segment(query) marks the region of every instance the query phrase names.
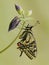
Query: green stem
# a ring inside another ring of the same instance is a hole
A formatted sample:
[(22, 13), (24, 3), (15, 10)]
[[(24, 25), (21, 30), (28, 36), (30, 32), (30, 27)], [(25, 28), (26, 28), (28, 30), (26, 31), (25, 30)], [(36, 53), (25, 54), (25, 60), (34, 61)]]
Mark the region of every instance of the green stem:
[(20, 31), (13, 41), (6, 47), (2, 50), (1, 49), (0, 53), (2, 53), (10, 47), (16, 40), (19, 36), (19, 35), (22, 30), (25, 23), (25, 22), (24, 20), (22, 27)]

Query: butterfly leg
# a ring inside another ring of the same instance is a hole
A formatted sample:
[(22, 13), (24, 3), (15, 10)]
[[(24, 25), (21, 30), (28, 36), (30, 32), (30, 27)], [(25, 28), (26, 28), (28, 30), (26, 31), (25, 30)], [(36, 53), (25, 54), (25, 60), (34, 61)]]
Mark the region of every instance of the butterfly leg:
[(23, 53), (23, 49), (20, 54), (20, 58), (21, 57)]

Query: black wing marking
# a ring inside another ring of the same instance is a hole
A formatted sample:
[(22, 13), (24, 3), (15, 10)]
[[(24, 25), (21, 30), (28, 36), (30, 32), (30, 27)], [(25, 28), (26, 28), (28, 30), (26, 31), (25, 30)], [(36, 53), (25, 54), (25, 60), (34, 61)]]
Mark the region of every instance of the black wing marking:
[(8, 31), (10, 31), (17, 27), (20, 22), (20, 20), (17, 16), (15, 17), (14, 17), (10, 23)]
[(20, 35), (19, 39), (21, 39), (21, 41), (25, 41), (27, 37), (28, 33), (25, 31)]
[(25, 36), (26, 32), (27, 31), (22, 31), (24, 32), (20, 35), (19, 39), (21, 39)]

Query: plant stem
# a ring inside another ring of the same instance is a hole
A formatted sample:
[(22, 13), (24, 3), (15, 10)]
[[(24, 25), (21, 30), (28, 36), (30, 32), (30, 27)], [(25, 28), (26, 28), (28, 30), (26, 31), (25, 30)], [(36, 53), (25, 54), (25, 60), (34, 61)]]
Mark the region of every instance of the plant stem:
[(2, 50), (1, 49), (0, 53), (2, 53), (8, 49), (16, 40), (19, 36), (20, 32), (21, 32), (25, 23), (25, 22), (24, 20), (22, 27), (20, 31), (13, 41), (6, 47)]

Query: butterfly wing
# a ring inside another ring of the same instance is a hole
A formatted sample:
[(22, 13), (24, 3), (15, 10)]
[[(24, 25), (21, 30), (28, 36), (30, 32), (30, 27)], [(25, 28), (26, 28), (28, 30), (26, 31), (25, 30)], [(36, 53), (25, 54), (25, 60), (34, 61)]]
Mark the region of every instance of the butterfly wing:
[[(19, 50), (24, 52), (28, 57), (28, 58), (32, 60), (35, 56), (36, 58), (37, 50), (36, 42), (32, 33), (30, 35), (30, 31), (27, 35), (27, 36), (24, 42), (23, 43), (22, 40), (23, 42), (23, 38), (21, 41), (22, 43), (24, 45), (19, 47), (21, 47)], [(25, 34), (24, 37), (25, 39)], [(24, 32), (23, 33), (24, 35)], [(29, 36), (29, 37), (28, 38), (28, 36)], [(29, 41), (28, 42), (28, 40), (29, 40)], [(26, 41), (27, 41), (27, 42), (26, 43)]]
[(35, 56), (36, 58), (37, 50), (36, 42), (34, 41), (29, 44), (29, 49), (30, 53), (34, 58)]
[(31, 54), (29, 49), (25, 49), (23, 50), (25, 54), (26, 54), (28, 58), (32, 60), (33, 58), (33, 56)]
[(27, 44), (27, 48), (23, 50), (26, 55), (32, 60), (34, 56), (35, 57), (36, 57), (37, 49), (35, 41), (31, 42), (28, 46)]
[[(28, 57), (28, 59), (29, 57), (32, 61), (33, 57), (36, 57), (37, 49), (35, 41), (32, 41), (31, 43), (27, 45), (21, 44), (20, 43), (19, 49), (20, 51), (25, 53)], [(22, 56), (21, 53), (20, 55)]]

